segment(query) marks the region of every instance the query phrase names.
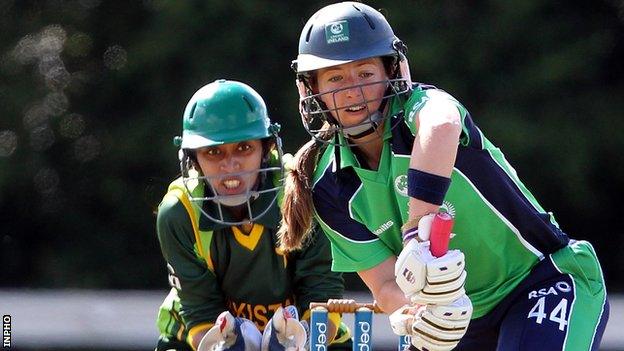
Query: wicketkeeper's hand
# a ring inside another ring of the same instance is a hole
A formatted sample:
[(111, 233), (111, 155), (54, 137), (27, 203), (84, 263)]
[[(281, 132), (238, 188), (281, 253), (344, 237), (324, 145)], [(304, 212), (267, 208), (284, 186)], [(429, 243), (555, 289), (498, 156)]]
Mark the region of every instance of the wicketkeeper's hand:
[(228, 311), (224, 311), (219, 316), (216, 321), (214, 326), (204, 335), (196, 351), (221, 351), (234, 350), (259, 351), (262, 336), (254, 323), (247, 319), (235, 317)]
[(303, 324), (299, 319), (297, 309), (291, 305), (284, 308), (280, 307), (275, 312), (264, 331), (262, 338), (262, 342), (261, 351), (302, 351), (306, 350), (306, 343), (308, 343), (308, 332), (306, 329), (307, 323)]
[[(465, 294), (464, 284), (466, 278), (464, 254), (458, 250), (450, 250), (440, 257), (434, 257), (431, 253), (429, 240), (421, 242), (416, 237), (407, 243), (398, 257), (395, 267), (395, 281), (407, 298), (416, 304), (449, 304)], [(432, 216), (427, 216), (420, 220), (418, 229), (414, 228), (410, 230), (419, 230), (418, 237), (428, 239)]]
[(405, 306), (392, 313), (389, 318), (394, 333), (398, 335), (410, 335), (412, 344), (417, 350), (440, 351), (452, 350), (459, 342), (464, 335), (469, 324), (472, 313), (472, 305), (469, 298), (464, 295), (449, 305)]

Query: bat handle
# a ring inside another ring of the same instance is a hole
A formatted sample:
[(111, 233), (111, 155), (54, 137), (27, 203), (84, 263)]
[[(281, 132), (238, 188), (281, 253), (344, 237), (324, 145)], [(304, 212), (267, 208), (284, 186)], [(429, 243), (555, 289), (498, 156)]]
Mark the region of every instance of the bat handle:
[(453, 225), (453, 217), (447, 213), (443, 212), (435, 215), (431, 226), (430, 237), (430, 248), (432, 255), (436, 257), (440, 257), (444, 255), (448, 250), (449, 240), (450, 242), (450, 236)]

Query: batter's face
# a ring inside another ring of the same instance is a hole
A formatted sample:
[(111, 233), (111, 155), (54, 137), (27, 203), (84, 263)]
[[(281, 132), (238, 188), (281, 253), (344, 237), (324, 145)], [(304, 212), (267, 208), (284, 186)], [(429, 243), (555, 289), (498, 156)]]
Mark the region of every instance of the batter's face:
[(258, 140), (245, 141), (201, 148), (196, 151), (197, 159), (202, 172), (218, 195), (235, 195), (242, 194), (252, 189), (256, 183), (258, 178), (258, 171), (261, 165), (263, 151), (262, 142)]
[(376, 57), (356, 61), (340, 65), (319, 69), (316, 76), (317, 87), (320, 98), (332, 112), (333, 117), (344, 127), (351, 127), (362, 123), (380, 107), (386, 89), (388, 77), (381, 58)]

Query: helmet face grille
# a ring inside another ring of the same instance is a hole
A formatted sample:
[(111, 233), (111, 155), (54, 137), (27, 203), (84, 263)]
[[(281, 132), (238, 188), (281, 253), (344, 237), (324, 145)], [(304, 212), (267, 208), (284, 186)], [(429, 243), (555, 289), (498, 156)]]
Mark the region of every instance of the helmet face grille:
[[(272, 162), (264, 161), (260, 168), (256, 170), (224, 174), (225, 175), (206, 176), (197, 171), (193, 163), (188, 155), (184, 155), (180, 162), (183, 184), (189, 195), (189, 200), (197, 206), (203, 215), (213, 222), (229, 226), (253, 223), (268, 213), (275, 204), (284, 182), (284, 173), (281, 141), (277, 140)], [(246, 182), (246, 190), (238, 194), (228, 195), (220, 194), (213, 184), (217, 184), (228, 178), (239, 178), (245, 180), (252, 179), (256, 176), (256, 183)], [(241, 215), (236, 217), (231, 211), (232, 208), (238, 208)]]
[[(383, 132), (377, 129), (385, 120), (403, 111), (395, 111), (383, 113), (384, 111), (370, 111), (368, 105), (370, 103), (380, 101), (380, 109), (382, 110), (392, 98), (396, 98), (407, 95), (411, 90), (410, 82), (406, 79), (398, 78), (363, 84), (359, 84), (321, 93), (308, 95), (301, 100), (301, 110), (302, 121), (307, 132), (315, 139), (325, 143), (343, 145), (355, 145), (354, 139), (357, 139), (358, 135), (372, 128), (380, 138)], [(356, 125), (345, 125), (342, 118), (348, 109), (361, 107), (365, 106), (367, 117)], [(346, 90), (359, 89), (362, 100), (353, 104), (341, 106), (336, 105), (336, 95)], [(385, 92), (382, 96), (372, 99), (366, 99), (363, 89), (377, 85), (383, 85)], [(339, 133), (347, 138), (332, 138), (328, 140), (327, 135)], [(333, 107), (329, 108), (323, 101), (333, 101)]]

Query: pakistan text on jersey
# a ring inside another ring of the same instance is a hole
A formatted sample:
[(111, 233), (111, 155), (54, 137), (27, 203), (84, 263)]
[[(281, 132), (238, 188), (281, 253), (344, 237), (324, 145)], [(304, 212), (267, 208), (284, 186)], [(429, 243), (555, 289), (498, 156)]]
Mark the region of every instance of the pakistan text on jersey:
[(264, 330), (269, 320), (273, 314), (280, 306), (284, 307), (292, 304), (291, 299), (286, 299), (283, 303), (279, 303), (267, 305), (254, 305), (242, 302), (240, 303), (229, 301), (228, 306), (231, 313), (236, 317), (240, 317), (248, 319), (255, 323), (260, 331)]

